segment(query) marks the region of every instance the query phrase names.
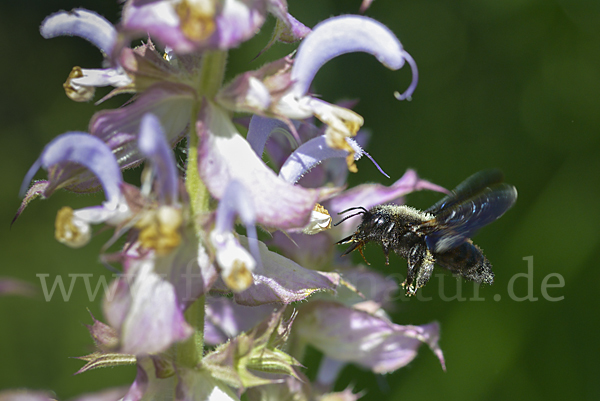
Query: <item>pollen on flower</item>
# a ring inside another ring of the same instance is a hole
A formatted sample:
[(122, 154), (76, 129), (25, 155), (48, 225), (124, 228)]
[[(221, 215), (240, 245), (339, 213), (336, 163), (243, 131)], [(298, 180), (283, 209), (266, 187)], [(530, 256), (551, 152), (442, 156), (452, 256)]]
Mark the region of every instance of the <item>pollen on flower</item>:
[(180, 20), (181, 29), (185, 36), (194, 41), (201, 41), (207, 39), (215, 31), (216, 25), (214, 20), (215, 12), (214, 1), (192, 0), (183, 0), (175, 5), (175, 10)]
[(67, 79), (63, 85), (66, 95), (72, 100), (78, 102), (86, 102), (90, 100), (94, 97), (95, 92), (95, 88), (90, 86), (86, 86), (78, 85), (73, 83), (73, 79), (80, 78), (84, 76), (82, 69), (78, 66), (74, 66)]
[(245, 264), (242, 260), (236, 259), (232, 265), (228, 275), (224, 276), (223, 277), (225, 283), (229, 288), (235, 292), (240, 292), (246, 290), (253, 282), (253, 278), (252, 274)]
[(233, 232), (220, 232), (213, 230), (210, 235), (210, 240), (216, 251), (216, 256), (217, 262), (221, 270), (221, 276), (228, 288), (235, 292), (240, 292), (246, 290), (254, 281), (252, 272), (256, 266), (256, 262), (245, 248), (241, 246)]
[(87, 244), (91, 237), (91, 228), (88, 223), (76, 217), (72, 208), (65, 206), (58, 211), (55, 222), (55, 238), (60, 242), (74, 248), (79, 248)]
[(348, 137), (354, 137), (364, 122), (362, 116), (348, 109), (339, 106), (323, 104), (315, 109), (315, 114), (320, 120), (328, 125), (325, 132), (327, 145), (334, 149), (346, 150), (348, 153), (346, 160), (349, 171), (353, 172), (357, 172), (358, 170), (354, 161), (355, 152), (345, 139)]
[(139, 229), (139, 240), (143, 247), (155, 250), (158, 255), (166, 255), (179, 246), (181, 239), (180, 228), (183, 222), (181, 210), (171, 206), (162, 206), (155, 210), (144, 211), (140, 220), (136, 223), (135, 227)]
[(304, 227), (302, 231), (303, 233), (311, 235), (331, 228), (332, 219), (327, 209), (320, 204), (318, 202), (311, 213), (310, 221), (308, 225)]

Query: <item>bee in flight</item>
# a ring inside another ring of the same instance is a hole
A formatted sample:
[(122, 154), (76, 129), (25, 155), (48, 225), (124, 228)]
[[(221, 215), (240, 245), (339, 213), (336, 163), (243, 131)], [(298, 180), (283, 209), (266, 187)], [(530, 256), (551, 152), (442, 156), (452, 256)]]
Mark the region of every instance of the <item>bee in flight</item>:
[(355, 233), (341, 240), (337, 244), (352, 244), (342, 255), (346, 255), (358, 248), (364, 260), (363, 247), (370, 241), (381, 244), (388, 266), (390, 250), (408, 261), (407, 277), (403, 284), (407, 296), (413, 295), (430, 280), (435, 263), (466, 279), (480, 283), (493, 284), (494, 274), (490, 263), (481, 250), (470, 238), (477, 230), (501, 217), (517, 200), (517, 189), (513, 186), (503, 182), (503, 173), (496, 169), (481, 171), (469, 177), (446, 196), (424, 212), (406, 205), (379, 205), (367, 210), (363, 207), (354, 207), (341, 212), (358, 211), (352, 215), (344, 217), (338, 224), (354, 216), (362, 215), (362, 220)]

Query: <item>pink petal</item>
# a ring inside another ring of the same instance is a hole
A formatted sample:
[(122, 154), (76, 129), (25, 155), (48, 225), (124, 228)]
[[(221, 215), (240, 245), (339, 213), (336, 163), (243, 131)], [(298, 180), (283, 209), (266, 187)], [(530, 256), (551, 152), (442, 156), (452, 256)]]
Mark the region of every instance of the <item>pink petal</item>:
[(234, 180), (244, 183), (255, 206), (257, 222), (269, 227), (283, 229), (300, 228), (307, 224), (314, 206), (320, 195), (318, 190), (305, 189), (286, 182), (265, 165), (242, 136), (238, 134), (233, 124), (221, 109), (209, 102), (205, 102), (206, 106), (202, 110), (197, 126), (197, 132), (199, 136), (199, 144), (198, 154), (200, 175), (212, 195), (218, 199), (222, 198), (229, 183)]
[(104, 303), (104, 312), (111, 325), (120, 331), (121, 347), (121, 352), (129, 354), (142, 355), (163, 352), (175, 342), (183, 340), (191, 335), (193, 330), (186, 322), (178, 303), (174, 286), (153, 271), (153, 263), (151, 259), (140, 260), (130, 260), (126, 275), (118, 279), (121, 284), (121, 290), (112, 296), (108, 295)]
[[(257, 266), (253, 272), (254, 284), (244, 291), (234, 294), (234, 299), (238, 304), (252, 306), (275, 303), (282, 304), (288, 304), (292, 302), (304, 300), (314, 293), (324, 291), (332, 291), (336, 289), (339, 276), (335, 273), (323, 273), (305, 268), (279, 254), (271, 251), (260, 241), (259, 246), (262, 262), (262, 266)], [(224, 284), (217, 282), (215, 286), (216, 291), (228, 292)], [(247, 246), (247, 241), (243, 237), (239, 239), (243, 245)]]
[(352, 362), (370, 369), (376, 373), (388, 373), (405, 366), (416, 357), (418, 349), (422, 343), (428, 344), (440, 359), (444, 368), (443, 356), (437, 344), (439, 336), (439, 325), (435, 323), (423, 326), (403, 326), (395, 324), (385, 318), (347, 307), (335, 302), (323, 301), (315, 301), (302, 310), (297, 319), (294, 327), (304, 341), (318, 349), (331, 358), (341, 361)]

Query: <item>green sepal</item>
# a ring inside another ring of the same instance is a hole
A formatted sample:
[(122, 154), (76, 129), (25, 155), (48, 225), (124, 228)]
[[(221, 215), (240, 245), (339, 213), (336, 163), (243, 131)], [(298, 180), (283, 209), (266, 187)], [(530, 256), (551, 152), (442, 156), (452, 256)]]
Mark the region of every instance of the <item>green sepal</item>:
[(107, 353), (95, 352), (86, 356), (74, 357), (77, 359), (83, 360), (88, 362), (74, 374), (79, 374), (96, 368), (129, 365), (135, 364), (137, 360), (135, 355), (116, 353)]
[(289, 334), (294, 314), (286, 321), (283, 317), (283, 308), (260, 323), (247, 333), (243, 333), (221, 345), (203, 357), (202, 368), (209, 370), (212, 376), (235, 388), (246, 388), (273, 383), (280, 381), (282, 375), (287, 375), (299, 378), (294, 368), (301, 365), (298, 361), (277, 347), (283, 345)]

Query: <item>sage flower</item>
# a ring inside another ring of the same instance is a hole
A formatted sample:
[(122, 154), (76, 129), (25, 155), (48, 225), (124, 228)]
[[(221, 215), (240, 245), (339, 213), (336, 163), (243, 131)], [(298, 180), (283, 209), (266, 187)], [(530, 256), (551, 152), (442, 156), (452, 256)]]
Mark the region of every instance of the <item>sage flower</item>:
[[(137, 374), (123, 399), (238, 400), (243, 393), (256, 397), (296, 396), (300, 399), (358, 399), (362, 393), (353, 391), (331, 392), (341, 366), (352, 362), (377, 373), (391, 372), (411, 362), (421, 344), (427, 344), (445, 364), (438, 344), (439, 328), (436, 322), (420, 326), (404, 326), (391, 322), (386, 312), (396, 285), (381, 274), (340, 259), (334, 244), (351, 225), (350, 219), (333, 229), (333, 216), (349, 206), (364, 206), (400, 200), (409, 192), (425, 189), (445, 191), (410, 171), (390, 186), (372, 184), (346, 189), (348, 172), (357, 172), (357, 162), (365, 155), (385, 177), (383, 170), (365, 150), (367, 135), (360, 130), (364, 119), (351, 109), (351, 104), (332, 104), (311, 93), (311, 84), (319, 69), (328, 61), (346, 52), (368, 52), (393, 71), (409, 64), (414, 79), (403, 94), (394, 93), (399, 100), (410, 99), (418, 81), (417, 65), (388, 27), (368, 17), (347, 15), (330, 18), (310, 29), (289, 14), (284, 0), (164, 1), (128, 0), (123, 4), (122, 19), (116, 26), (94, 12), (82, 9), (55, 13), (44, 20), (40, 29), (43, 37), (80, 36), (97, 47), (105, 58), (101, 69), (74, 67), (63, 88), (73, 101), (91, 101), (98, 86), (113, 87), (105, 98), (126, 94), (133, 95), (121, 108), (100, 110), (91, 117), (87, 132), (66, 132), (49, 143), (26, 174), (20, 191), (23, 198), (17, 217), (34, 198), (45, 197), (62, 188), (75, 192), (104, 192), (105, 200), (98, 205), (75, 210), (67, 206), (57, 212), (55, 239), (75, 249), (89, 244), (98, 225), (114, 233), (102, 249), (101, 262), (119, 272), (103, 298), (103, 321), (93, 317), (88, 329), (96, 348), (92, 353), (78, 358), (86, 362), (77, 374), (105, 366), (136, 364)], [(264, 52), (276, 41), (301, 41), (296, 52), (223, 82), (228, 50), (242, 45), (259, 30), (270, 13), (276, 20), (274, 33)], [(303, 371), (301, 358), (308, 343), (325, 354), (315, 383), (310, 383)], [(140, 187), (124, 182), (122, 170), (144, 165)], [(247, 133), (235, 123), (238, 115), (248, 115)], [(46, 170), (48, 178), (31, 183), (40, 168)], [(185, 161), (175, 159), (174, 148), (184, 148)], [(140, 46), (131, 47), (132, 40), (144, 39)], [(286, 343), (303, 345), (287, 349)]]

